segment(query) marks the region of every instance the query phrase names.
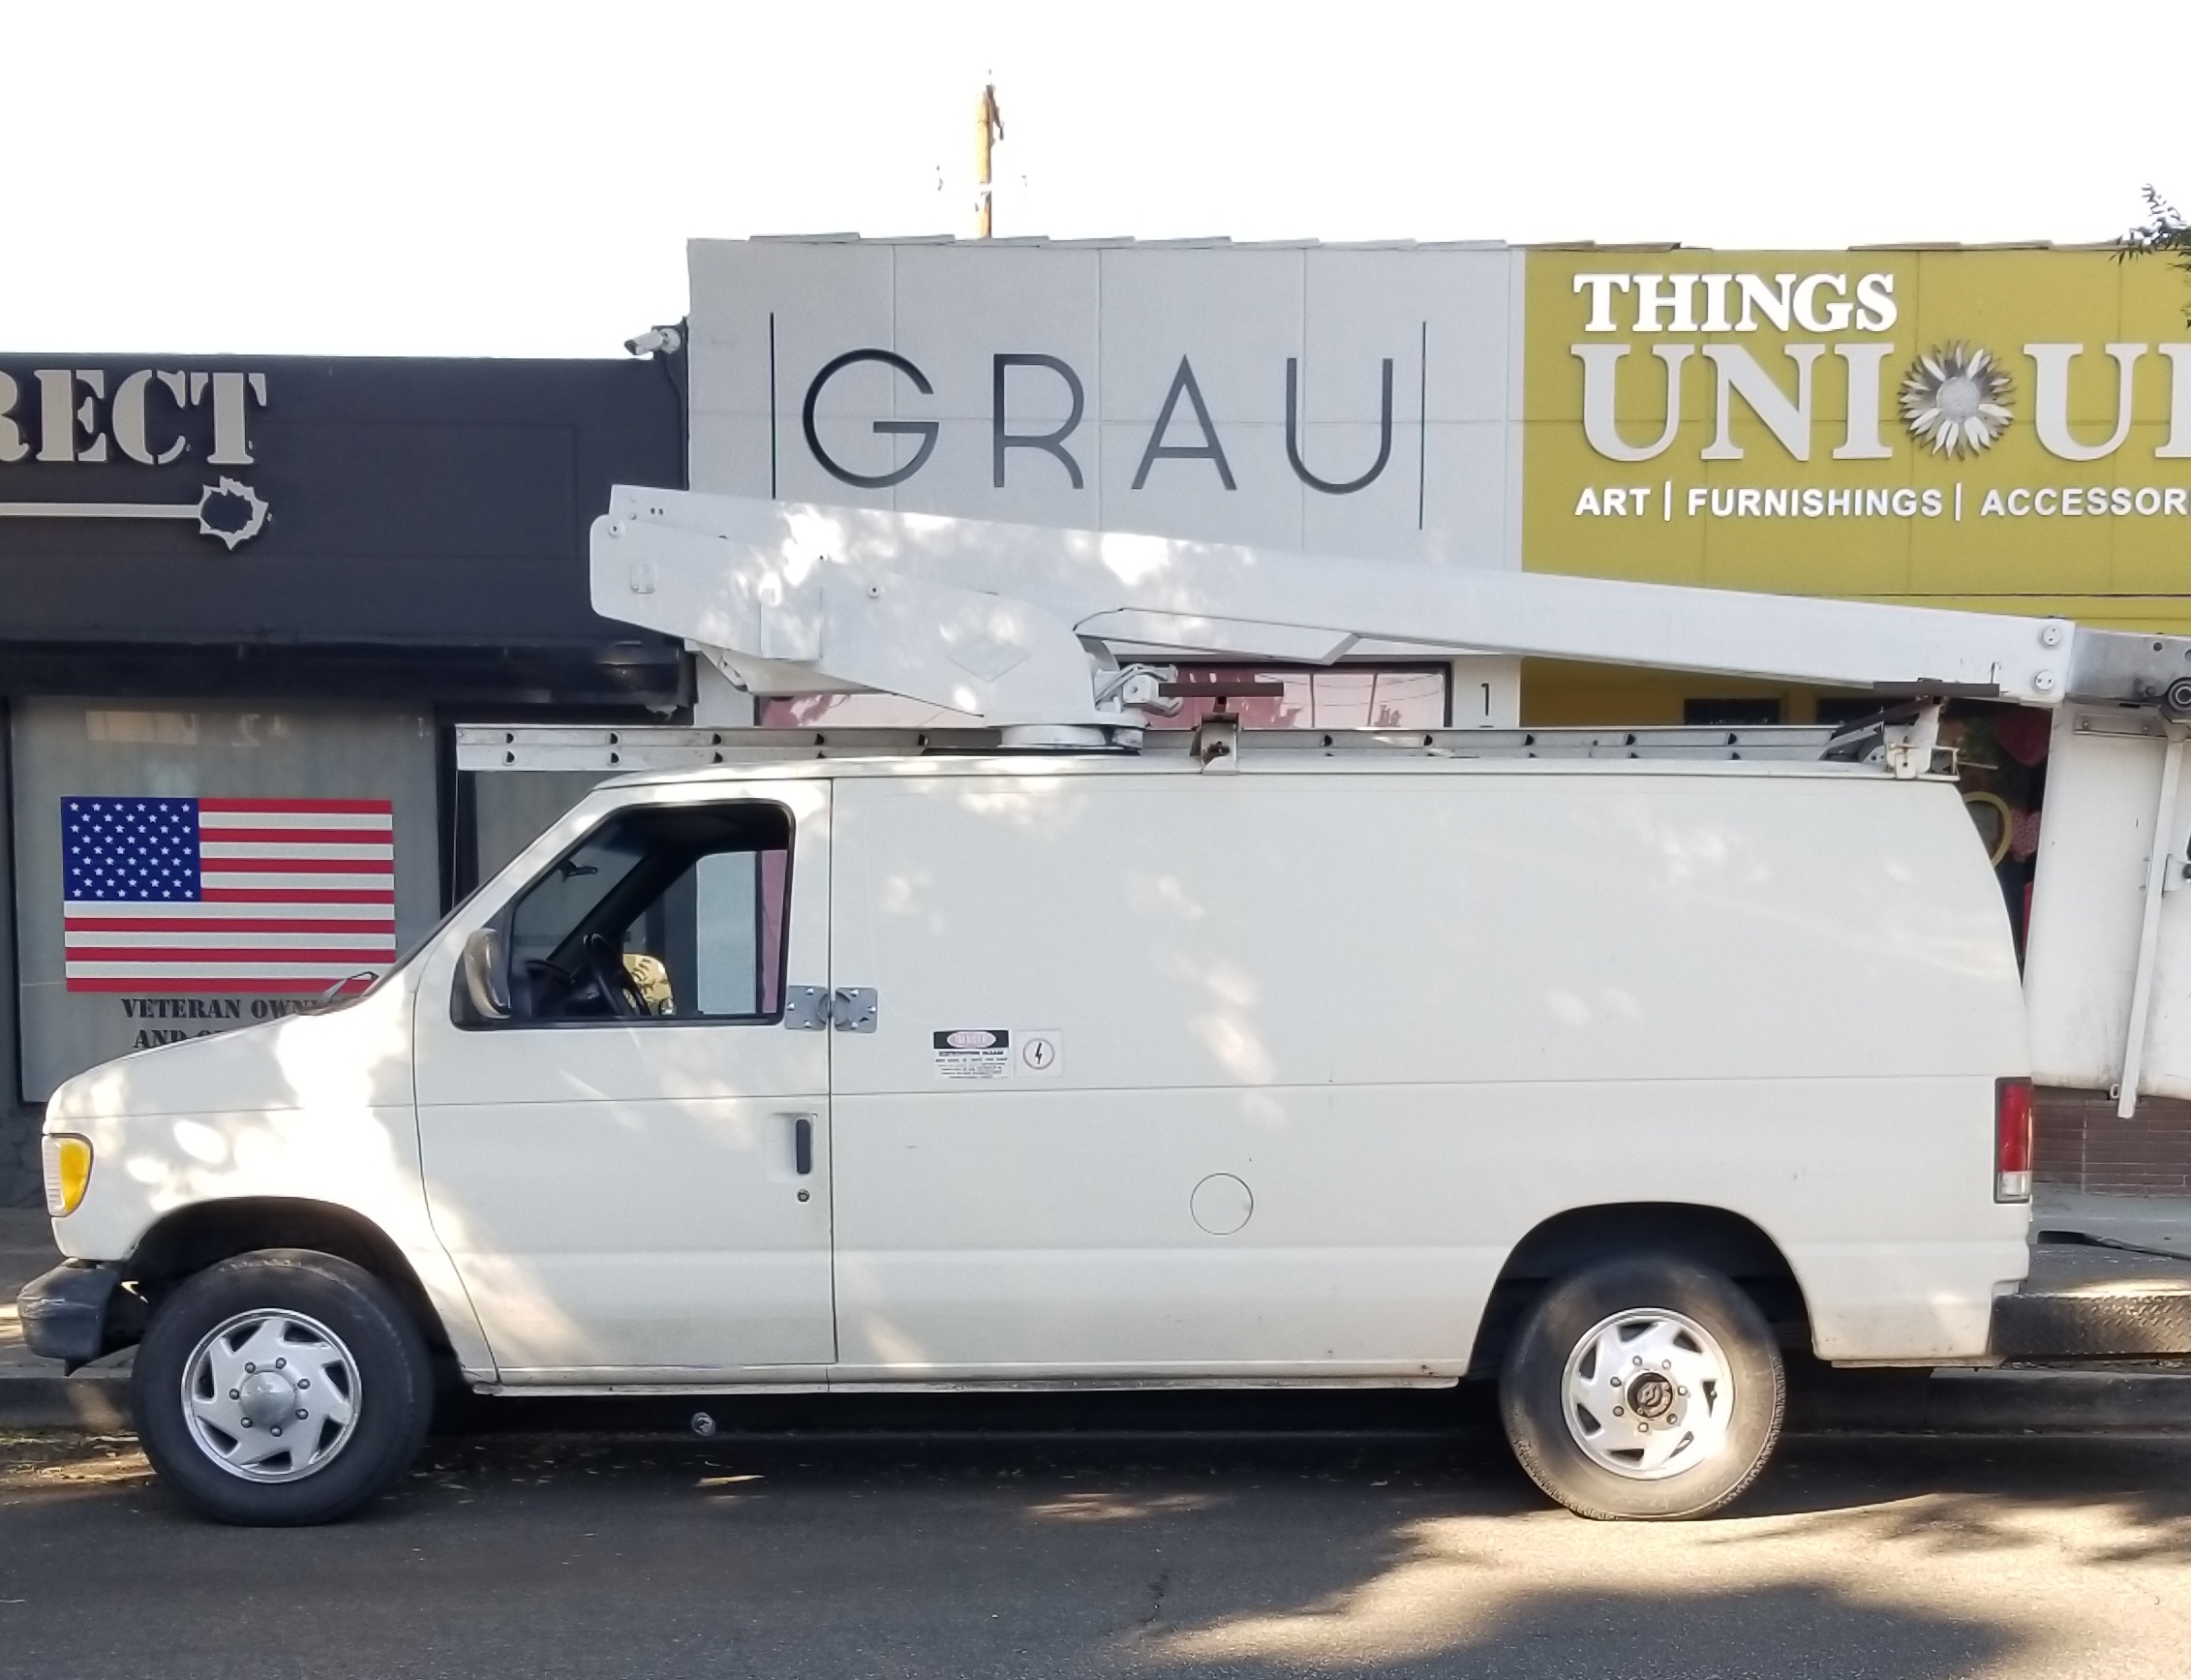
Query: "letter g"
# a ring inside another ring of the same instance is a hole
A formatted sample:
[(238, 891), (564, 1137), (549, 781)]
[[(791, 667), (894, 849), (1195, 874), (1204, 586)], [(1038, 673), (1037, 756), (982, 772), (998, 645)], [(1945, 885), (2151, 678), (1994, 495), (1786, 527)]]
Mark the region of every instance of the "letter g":
[(839, 480), (863, 489), (888, 488), (911, 478), (927, 463), (936, 443), (940, 426), (934, 421), (878, 420), (871, 423), (874, 433), (918, 436), (923, 440), (908, 464), (882, 474), (861, 474), (844, 468), (830, 456), (819, 440), (815, 422), (818, 401), (826, 383), (844, 367), (863, 362), (880, 362), (906, 374), (921, 394), (932, 395), (932, 385), (913, 362), (888, 350), (869, 348), (845, 352), (824, 366), (808, 386), (802, 412), (803, 430), (807, 446), (824, 470)]

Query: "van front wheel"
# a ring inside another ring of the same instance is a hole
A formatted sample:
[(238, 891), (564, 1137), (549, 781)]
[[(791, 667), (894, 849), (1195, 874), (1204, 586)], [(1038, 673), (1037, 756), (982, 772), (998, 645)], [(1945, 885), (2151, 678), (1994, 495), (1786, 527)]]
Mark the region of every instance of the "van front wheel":
[(407, 1470), (423, 1443), (432, 1410), (432, 1368), (418, 1329), (383, 1282), (350, 1262), (309, 1250), (261, 1250), (226, 1261), (192, 1277), (159, 1304), (138, 1349), (132, 1376), (132, 1404), (141, 1445), (162, 1479), (207, 1516), (241, 1525), (296, 1525), (334, 1521), (384, 1490)]
[(1739, 1496), (1763, 1470), (1780, 1435), (1785, 1401), (1784, 1372), (1771, 1330), (1751, 1299), (1720, 1273), (1674, 1256), (1636, 1255), (1600, 1262), (1553, 1284), (1536, 1300), (1508, 1349), (1501, 1379), (1500, 1405), (1507, 1438), (1522, 1467), (1544, 1492), (1578, 1514), (1597, 1519), (1675, 1519), (1707, 1515)]

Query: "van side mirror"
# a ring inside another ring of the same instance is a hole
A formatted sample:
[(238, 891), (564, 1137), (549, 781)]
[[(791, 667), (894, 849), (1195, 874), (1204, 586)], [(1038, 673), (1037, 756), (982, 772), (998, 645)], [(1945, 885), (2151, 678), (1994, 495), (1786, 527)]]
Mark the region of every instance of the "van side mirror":
[(460, 967), (468, 999), (477, 1018), (487, 1020), (507, 1020), (511, 1010), (501, 938), (497, 930), (487, 927), (475, 930), (466, 939), (462, 950)]

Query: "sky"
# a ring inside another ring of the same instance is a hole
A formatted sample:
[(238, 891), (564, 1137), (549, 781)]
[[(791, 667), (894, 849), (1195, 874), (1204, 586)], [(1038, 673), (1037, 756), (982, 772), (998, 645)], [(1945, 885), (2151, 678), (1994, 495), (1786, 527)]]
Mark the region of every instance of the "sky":
[(619, 355), (626, 336), (685, 313), (685, 240), (773, 233), (971, 234), (974, 103), (992, 78), (1006, 126), (996, 164), (997, 232), (1060, 236), (1658, 241), (1725, 247), (1821, 247), (1902, 241), (2108, 240), (2139, 219), (2147, 181), (2191, 206), (2191, 106), (2176, 71), (2191, 58), (2191, 5), (2085, 0), (2074, 5), (1544, 0), (1506, 5), (1101, 0), (1100, 5), (844, 2), (492, 4), (485, 0), (153, 4), (0, 0), (8, 149), (0, 214), (0, 351)]

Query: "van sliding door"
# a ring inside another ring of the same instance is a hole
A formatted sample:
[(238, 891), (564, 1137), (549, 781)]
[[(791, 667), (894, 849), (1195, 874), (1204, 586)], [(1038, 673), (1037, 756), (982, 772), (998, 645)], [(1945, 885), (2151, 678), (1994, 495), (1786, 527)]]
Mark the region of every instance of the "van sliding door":
[(833, 1033), (839, 1358), (844, 1378), (1210, 1379), (1253, 1375), (1416, 1377), (1459, 1369), (1488, 1269), (1449, 1191), (1467, 1145), (1450, 1100), (1413, 1068), (1436, 1043), (1397, 1055), (1362, 1029), (1381, 1010), (1366, 954), (1389, 949), (1392, 876), (1363, 857), (1361, 787), (1299, 778), (1203, 778), (1192, 787), (1155, 774), (1041, 775), (844, 779), (837, 782), (833, 971), (838, 984), (875, 987), (880, 1017), (874, 1033)]

